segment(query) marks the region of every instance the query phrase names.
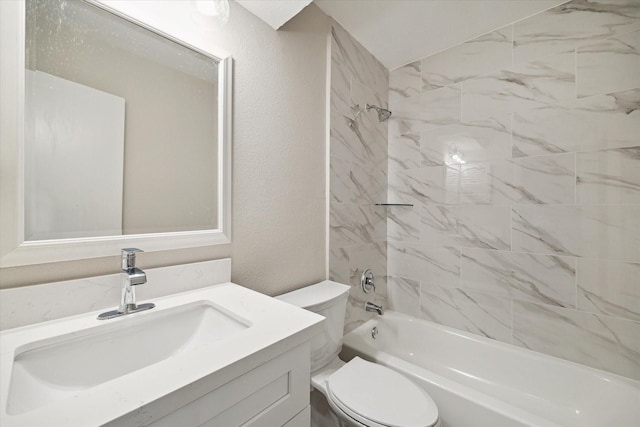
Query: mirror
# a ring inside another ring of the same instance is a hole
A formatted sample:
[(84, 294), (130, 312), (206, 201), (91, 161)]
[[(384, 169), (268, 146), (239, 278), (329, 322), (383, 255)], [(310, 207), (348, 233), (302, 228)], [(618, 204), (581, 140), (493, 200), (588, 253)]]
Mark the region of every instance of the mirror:
[[(228, 243), (230, 239), (230, 155), (231, 59), (229, 55), (186, 43), (97, 2), (78, 0), (28, 0), (2, 6), (3, 40), (13, 30), (23, 43), (2, 43), (3, 59), (14, 50), (15, 68), (23, 76), (1, 77), (3, 89), (11, 84), (12, 77), (22, 90), (2, 101), (3, 109), (11, 103), (22, 109), (11, 145), (12, 156), (20, 160), (14, 172), (18, 191), (11, 197), (11, 189), (3, 185), (3, 231), (10, 229), (16, 238), (12, 246), (3, 245), (1, 266), (7, 266), (114, 255), (122, 245), (137, 245), (148, 251)], [(4, 207), (6, 198), (13, 198), (12, 210)], [(6, 25), (12, 15), (19, 24)], [(9, 222), (5, 213), (18, 215)]]

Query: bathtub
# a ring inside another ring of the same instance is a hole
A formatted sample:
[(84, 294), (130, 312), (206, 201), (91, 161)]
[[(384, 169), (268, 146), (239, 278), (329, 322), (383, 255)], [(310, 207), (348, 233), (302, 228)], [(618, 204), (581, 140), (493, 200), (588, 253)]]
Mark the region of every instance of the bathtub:
[[(443, 427), (515, 427), (524, 426), (547, 427), (640, 427), (640, 382), (560, 359), (481, 337), (387, 310), (383, 316), (378, 316), (345, 335), (341, 358), (347, 361), (356, 356), (387, 366), (411, 378), (429, 393), (438, 406)], [(374, 339), (371, 334), (374, 327), (378, 330)]]

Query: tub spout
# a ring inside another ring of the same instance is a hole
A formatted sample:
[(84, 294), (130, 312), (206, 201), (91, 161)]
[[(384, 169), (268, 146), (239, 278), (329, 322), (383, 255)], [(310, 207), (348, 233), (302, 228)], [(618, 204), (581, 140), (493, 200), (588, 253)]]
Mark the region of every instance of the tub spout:
[(383, 314), (384, 311), (382, 306), (371, 302), (366, 302), (364, 307), (367, 312), (375, 312), (380, 315), (384, 315)]

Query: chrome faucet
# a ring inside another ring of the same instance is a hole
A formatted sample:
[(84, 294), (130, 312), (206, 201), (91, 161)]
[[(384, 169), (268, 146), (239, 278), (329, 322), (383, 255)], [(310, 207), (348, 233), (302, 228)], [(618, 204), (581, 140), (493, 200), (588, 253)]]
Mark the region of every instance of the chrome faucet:
[(140, 269), (135, 267), (136, 254), (144, 251), (136, 248), (126, 248), (121, 250), (121, 263), (122, 269), (121, 273), (122, 281), (122, 295), (120, 305), (118, 311), (124, 313), (137, 309), (134, 286), (141, 285), (147, 282), (146, 273)]
[(375, 312), (379, 315), (383, 315), (384, 310), (382, 306), (374, 303), (370, 302), (367, 301), (364, 307), (367, 312)]
[(154, 308), (156, 304), (150, 303), (136, 305), (135, 289), (132, 287), (147, 283), (146, 273), (135, 266), (136, 254), (144, 251), (136, 248), (123, 248), (121, 254), (121, 274), (122, 290), (120, 303), (118, 309), (106, 312), (99, 315), (97, 319), (104, 320)]

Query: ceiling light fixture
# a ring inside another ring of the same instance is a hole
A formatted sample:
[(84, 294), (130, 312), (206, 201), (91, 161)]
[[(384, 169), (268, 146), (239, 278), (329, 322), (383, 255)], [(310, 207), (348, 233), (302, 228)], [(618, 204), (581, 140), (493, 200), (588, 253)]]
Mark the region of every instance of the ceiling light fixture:
[(229, 18), (229, 4), (228, 0), (195, 0), (195, 7), (201, 14), (205, 16), (216, 17), (223, 23), (227, 22)]

